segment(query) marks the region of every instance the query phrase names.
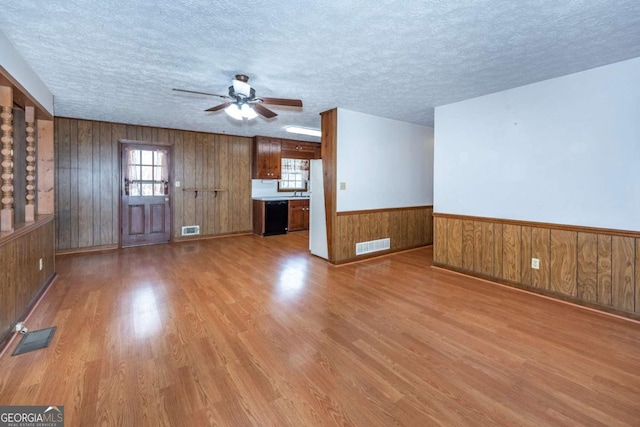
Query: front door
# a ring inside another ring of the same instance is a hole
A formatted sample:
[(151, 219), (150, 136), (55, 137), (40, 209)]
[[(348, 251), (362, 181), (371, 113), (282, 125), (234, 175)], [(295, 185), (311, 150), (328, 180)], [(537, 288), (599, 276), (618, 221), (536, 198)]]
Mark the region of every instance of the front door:
[(121, 247), (164, 243), (168, 243), (170, 239), (171, 212), (170, 207), (170, 147), (127, 143), (121, 143), (121, 150), (122, 155), (121, 170)]

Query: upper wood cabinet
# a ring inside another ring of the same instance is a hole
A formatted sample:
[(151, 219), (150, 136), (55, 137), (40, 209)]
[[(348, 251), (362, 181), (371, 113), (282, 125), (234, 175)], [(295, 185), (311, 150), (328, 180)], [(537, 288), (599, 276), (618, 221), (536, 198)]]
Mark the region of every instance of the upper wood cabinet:
[(310, 142), (285, 139), (272, 138), (263, 136), (255, 136), (253, 142), (253, 152), (252, 179), (281, 179), (281, 158), (302, 159), (317, 159), (321, 158), (321, 144)]
[(252, 179), (281, 179), (281, 143), (280, 139), (271, 138), (260, 136), (255, 136), (253, 144), (253, 152)]
[(320, 143), (315, 143), (302, 141), (288, 140), (282, 140), (282, 158), (305, 159), (315, 159), (320, 158)]

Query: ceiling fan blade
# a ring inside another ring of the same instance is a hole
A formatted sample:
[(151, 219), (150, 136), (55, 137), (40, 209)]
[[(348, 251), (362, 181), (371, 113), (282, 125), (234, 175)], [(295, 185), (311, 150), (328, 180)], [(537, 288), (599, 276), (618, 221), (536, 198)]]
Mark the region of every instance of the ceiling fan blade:
[(213, 112), (218, 111), (227, 107), (232, 103), (226, 102), (224, 103), (223, 103), (205, 110), (207, 112)]
[(272, 118), (277, 116), (278, 115), (274, 112), (265, 107), (260, 104), (256, 103), (257, 104), (253, 104), (253, 107), (256, 112), (266, 118)]
[(264, 97), (260, 97), (263, 104), (278, 105), (286, 106), (301, 107), (303, 106), (302, 101), (297, 99), (272, 98)]
[(172, 90), (175, 91), (190, 93), (204, 95), (210, 96), (214, 96), (227, 99), (228, 98), (230, 98), (226, 95), (224, 95), (209, 93), (196, 91), (180, 89), (173, 88)]

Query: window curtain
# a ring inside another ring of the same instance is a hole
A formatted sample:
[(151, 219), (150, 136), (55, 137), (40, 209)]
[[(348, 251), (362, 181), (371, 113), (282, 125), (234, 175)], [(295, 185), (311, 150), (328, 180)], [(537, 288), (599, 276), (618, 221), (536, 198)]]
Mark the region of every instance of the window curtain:
[[(138, 181), (141, 179), (141, 171), (140, 167), (142, 162), (141, 157), (141, 149), (126, 148), (126, 157), (127, 161), (126, 174), (126, 178), (129, 182)], [(160, 176), (154, 176), (156, 181), (168, 182), (169, 176), (169, 167), (167, 159), (167, 150), (160, 149), (154, 151), (153, 160), (154, 166), (160, 170)]]
[(140, 151), (130, 148), (126, 148), (126, 157), (127, 161), (126, 174), (126, 179), (130, 182), (134, 181), (139, 180)]
[(310, 162), (309, 160), (300, 160), (300, 170), (302, 174), (302, 176), (305, 181), (305, 182), (309, 180)]
[(282, 173), (299, 173), (302, 177), (305, 182), (309, 180), (310, 160), (292, 159), (282, 159)]
[(168, 182), (169, 176), (169, 167), (167, 159), (167, 150), (157, 150), (154, 157), (156, 166), (160, 166), (161, 170), (161, 180), (164, 182)]

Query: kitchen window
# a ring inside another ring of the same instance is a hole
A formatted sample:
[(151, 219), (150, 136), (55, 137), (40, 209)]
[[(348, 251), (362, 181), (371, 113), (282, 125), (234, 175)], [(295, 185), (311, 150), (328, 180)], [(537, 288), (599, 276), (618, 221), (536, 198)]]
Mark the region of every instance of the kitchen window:
[(281, 161), (281, 178), (278, 183), (278, 191), (307, 191), (307, 184), (309, 177), (309, 167), (310, 163), (309, 160), (283, 158)]

